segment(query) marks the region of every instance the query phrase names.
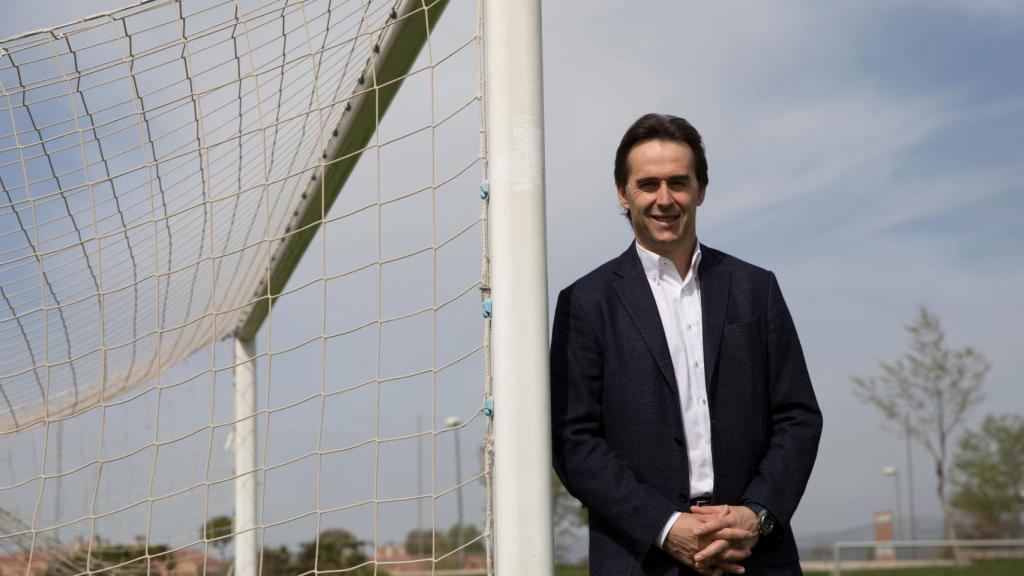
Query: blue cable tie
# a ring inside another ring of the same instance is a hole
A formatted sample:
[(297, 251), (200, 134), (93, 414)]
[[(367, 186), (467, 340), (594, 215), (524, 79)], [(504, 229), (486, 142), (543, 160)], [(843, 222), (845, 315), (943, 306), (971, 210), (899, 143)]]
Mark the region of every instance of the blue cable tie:
[(492, 304), (490, 298), (484, 299), (482, 304), (483, 310), (482, 314), (484, 318), (490, 318), (492, 315)]
[(480, 183), (480, 198), (485, 200), (489, 198), (489, 183), (486, 179)]
[(493, 398), (489, 396), (484, 399), (484, 407), (483, 411), (485, 415), (489, 417), (493, 416), (494, 411)]

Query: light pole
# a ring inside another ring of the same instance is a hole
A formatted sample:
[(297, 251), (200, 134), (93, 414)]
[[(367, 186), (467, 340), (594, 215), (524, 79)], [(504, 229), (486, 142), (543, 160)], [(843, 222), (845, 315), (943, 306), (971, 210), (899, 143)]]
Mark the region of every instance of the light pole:
[(461, 419), (456, 416), (450, 416), (444, 422), (446, 427), (454, 429), (455, 461), (456, 478), (457, 492), (457, 534), (456, 545), (459, 549), (458, 556), (458, 568), (464, 567), (464, 550), (461, 549), (463, 537), (463, 496), (461, 490), (462, 479), (461, 466), (461, 454), (459, 438), (459, 431), (462, 424)]
[(900, 489), (899, 472), (897, 468), (890, 466), (888, 466), (883, 469), (883, 475), (894, 477), (894, 481), (896, 492), (896, 512), (894, 516), (895, 522), (894, 531), (894, 541), (899, 534), (899, 539), (903, 539), (904, 536), (901, 531), (902, 523), (900, 519), (901, 515), (901, 506)]
[(416, 553), (420, 558), (423, 554), (424, 541), (423, 526), (423, 484), (422, 461), (422, 413), (417, 412), (417, 436), (416, 440), (417, 456), (417, 524)]
[(911, 434), (909, 420), (908, 416), (904, 421), (904, 427), (907, 473), (909, 526), (910, 540), (917, 541), (916, 519), (914, 495), (913, 476), (913, 469), (911, 439)]

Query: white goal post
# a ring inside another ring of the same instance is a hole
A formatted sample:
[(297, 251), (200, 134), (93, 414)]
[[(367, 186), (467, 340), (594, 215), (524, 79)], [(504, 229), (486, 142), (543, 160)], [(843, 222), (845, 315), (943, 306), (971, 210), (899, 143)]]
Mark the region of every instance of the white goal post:
[(495, 526), (498, 574), (543, 574), (552, 572), (552, 520), (550, 427), (543, 125), (540, 1), (488, 0), (485, 5), (485, 62), (487, 125), (491, 196), (492, 286), (496, 316), (493, 325), (495, 417)]

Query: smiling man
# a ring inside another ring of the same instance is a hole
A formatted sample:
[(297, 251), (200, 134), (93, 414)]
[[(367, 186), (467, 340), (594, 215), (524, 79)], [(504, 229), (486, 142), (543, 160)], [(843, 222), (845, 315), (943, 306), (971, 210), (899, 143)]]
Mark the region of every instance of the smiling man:
[(564, 485), (589, 509), (590, 574), (701, 574), (802, 575), (790, 524), (815, 460), (822, 421), (791, 316), (772, 273), (697, 242), (697, 211), (706, 198), (708, 167), (701, 136), (684, 118), (648, 113), (626, 131), (615, 155), (614, 177), (619, 199), (634, 231), (635, 241), (620, 255), (561, 291), (556, 308), (551, 355), (553, 444), (555, 468)]

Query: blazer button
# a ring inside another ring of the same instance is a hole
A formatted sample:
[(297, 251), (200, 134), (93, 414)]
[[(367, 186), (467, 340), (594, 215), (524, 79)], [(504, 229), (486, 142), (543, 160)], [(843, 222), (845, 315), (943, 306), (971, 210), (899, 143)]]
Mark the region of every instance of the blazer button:
[(678, 495), (679, 501), (682, 503), (688, 503), (689, 499), (687, 494), (682, 492), (681, 491)]
[(675, 436), (674, 439), (676, 444), (680, 446), (683, 446), (684, 444), (683, 438), (679, 436)]

